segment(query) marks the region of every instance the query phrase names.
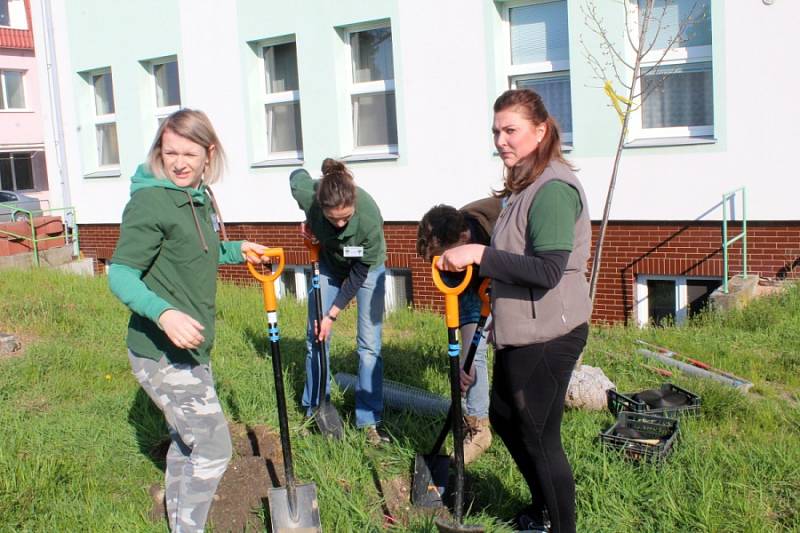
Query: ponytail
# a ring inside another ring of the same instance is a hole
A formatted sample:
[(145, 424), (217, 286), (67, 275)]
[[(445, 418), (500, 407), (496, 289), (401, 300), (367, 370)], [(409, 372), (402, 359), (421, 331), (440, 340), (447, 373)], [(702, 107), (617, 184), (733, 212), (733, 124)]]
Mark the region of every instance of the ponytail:
[(330, 209), (353, 206), (356, 201), (356, 188), (352, 174), (343, 162), (330, 158), (326, 158), (322, 164), (322, 179), (316, 191), (316, 200), (323, 209)]

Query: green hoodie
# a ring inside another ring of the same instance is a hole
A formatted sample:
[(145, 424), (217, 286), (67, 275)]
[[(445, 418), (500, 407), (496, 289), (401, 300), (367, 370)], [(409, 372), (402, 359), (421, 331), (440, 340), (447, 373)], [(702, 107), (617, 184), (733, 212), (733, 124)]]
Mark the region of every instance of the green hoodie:
[[(212, 221), (213, 210), (203, 184), (199, 189), (179, 187), (167, 179), (160, 179), (151, 174), (146, 165), (140, 165), (131, 180), (131, 197), (123, 212), (120, 234), (109, 271), (109, 285), (113, 293), (132, 310), (127, 339), (128, 349), (141, 356), (157, 360), (164, 354), (173, 363), (208, 363), (214, 338), (217, 265), (242, 263), (241, 241), (220, 242)], [(158, 317), (167, 309), (177, 309), (191, 316), (203, 325), (204, 342), (196, 349), (186, 350), (175, 347), (158, 325)]]

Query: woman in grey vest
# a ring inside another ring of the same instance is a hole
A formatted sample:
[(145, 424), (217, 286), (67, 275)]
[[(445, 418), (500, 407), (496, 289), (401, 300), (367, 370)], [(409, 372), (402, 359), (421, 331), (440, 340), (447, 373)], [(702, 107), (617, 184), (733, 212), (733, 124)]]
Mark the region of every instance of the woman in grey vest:
[(505, 203), (488, 246), (470, 244), (448, 250), (441, 256), (440, 269), (461, 270), (470, 264), (478, 265), (481, 277), (492, 278), (492, 307), (496, 353), (489, 415), (492, 427), (505, 443), (527, 483), (531, 493), (531, 502), (514, 517), (516, 528), (561, 533), (575, 531), (575, 490), (572, 472), (561, 442), (560, 429), (566, 392), (573, 368), (587, 340), (591, 305), (585, 273), (590, 251), (591, 230), (585, 194), (569, 163), (562, 156), (558, 124), (548, 113), (539, 95), (529, 90), (509, 90), (495, 101), (493, 130), (495, 146), (505, 166), (503, 189), (496, 193)]

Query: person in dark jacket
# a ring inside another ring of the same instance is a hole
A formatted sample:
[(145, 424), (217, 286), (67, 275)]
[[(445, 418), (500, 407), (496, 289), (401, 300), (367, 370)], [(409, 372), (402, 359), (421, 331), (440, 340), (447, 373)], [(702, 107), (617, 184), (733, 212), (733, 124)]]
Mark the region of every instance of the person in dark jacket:
[(561, 142), (557, 123), (547, 111), (539, 95), (529, 90), (509, 90), (495, 101), (493, 130), (495, 146), (505, 166), (504, 187), (497, 193), (504, 203), (489, 245), (468, 244), (445, 251), (440, 260), (440, 268), (460, 271), (470, 264), (479, 265), (480, 276), (492, 278), (492, 310), (496, 351), (490, 407), (490, 424), (508, 448), (530, 489), (531, 503), (515, 516), (516, 528), (546, 531), (545, 511), (553, 532), (570, 533), (575, 531), (575, 487), (572, 472), (562, 444), (560, 431), (566, 393), (572, 371), (587, 340), (591, 307), (586, 276), (586, 265), (590, 252), (591, 229), (585, 194), (572, 168), (561, 155)]
[[(435, 206), (423, 215), (418, 227), (416, 248), (418, 254), (428, 262), (448, 249), (466, 243), (490, 244), (490, 237), (502, 206), (501, 200), (496, 197), (488, 197), (470, 203), (459, 209), (443, 204)], [(492, 435), (489, 426), (489, 387), (487, 361), (487, 327), (479, 341), (469, 376), (464, 376), (462, 389), (466, 395), (466, 430), (464, 444), (464, 464), (469, 464), (478, 459), (491, 445)], [(478, 324), (482, 304), (478, 292), (482, 278), (475, 276), (467, 289), (459, 297), (459, 327), (462, 344), (461, 362), (462, 367)]]
[[(306, 381), (302, 401), (310, 417), (319, 401), (318, 340), (329, 344), (334, 324), (339, 314), (354, 297), (358, 310), (357, 333), (357, 349), (359, 364), (355, 395), (356, 426), (365, 430), (368, 440), (375, 445), (388, 442), (388, 437), (381, 427), (383, 408), (383, 362), (381, 352), (385, 289), (385, 274), (386, 246), (383, 230), (383, 220), (378, 206), (368, 193), (356, 185), (350, 172), (342, 162), (327, 158), (322, 165), (322, 178), (314, 181), (305, 169), (294, 171), (290, 177), (291, 193), (307, 217), (301, 229), (305, 236), (318, 241), (320, 245), (320, 289), (324, 316), (320, 324), (315, 325), (316, 305), (313, 295), (309, 298), (306, 365)], [(324, 393), (329, 394), (329, 382)]]
[(140, 165), (132, 178), (131, 197), (123, 212), (119, 238), (111, 262), (108, 278), (110, 289), (131, 311), (127, 337), (128, 354), (134, 375), (153, 402), (164, 413), (172, 441), (167, 454), (165, 500), (170, 529), (174, 532), (202, 532), (217, 486), (225, 471), (232, 451), (228, 426), (215, 390), (211, 369), (210, 354), (214, 339), (217, 265), (251, 262), (260, 264), (264, 246), (244, 241), (220, 241), (216, 228), (222, 221), (209, 185), (220, 178), (224, 165), (224, 151), (207, 116), (199, 111), (183, 109), (167, 117), (160, 126), (145, 164)]

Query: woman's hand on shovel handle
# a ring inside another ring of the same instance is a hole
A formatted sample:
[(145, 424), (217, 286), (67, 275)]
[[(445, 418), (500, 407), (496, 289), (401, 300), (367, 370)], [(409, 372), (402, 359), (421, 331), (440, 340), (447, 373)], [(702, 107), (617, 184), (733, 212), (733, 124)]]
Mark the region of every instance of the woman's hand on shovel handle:
[(480, 265), (486, 246), (477, 244), (466, 244), (446, 250), (440, 257), (437, 264), (438, 269), (444, 271), (464, 271), (468, 265), (476, 264)]
[(318, 241), (315, 236), (311, 230), (309, 224), (305, 221), (300, 224), (300, 233), (303, 238), (315, 243)]

